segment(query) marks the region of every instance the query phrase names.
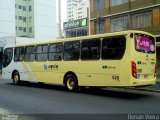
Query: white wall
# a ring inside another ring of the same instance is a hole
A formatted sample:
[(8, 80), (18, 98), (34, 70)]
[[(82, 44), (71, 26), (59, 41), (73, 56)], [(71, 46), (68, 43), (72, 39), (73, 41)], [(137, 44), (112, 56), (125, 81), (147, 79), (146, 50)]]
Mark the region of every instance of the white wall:
[(9, 36), (15, 36), (15, 0), (3, 0), (3, 3), (1, 0), (0, 5), (0, 37)]
[(57, 11), (56, 6), (56, 0), (35, 0), (34, 3), (34, 15), (35, 31), (35, 39), (42, 39), (47, 40), (52, 39), (56, 39), (57, 36), (58, 38), (58, 29), (56, 23), (56, 12), (57, 14), (56, 9)]

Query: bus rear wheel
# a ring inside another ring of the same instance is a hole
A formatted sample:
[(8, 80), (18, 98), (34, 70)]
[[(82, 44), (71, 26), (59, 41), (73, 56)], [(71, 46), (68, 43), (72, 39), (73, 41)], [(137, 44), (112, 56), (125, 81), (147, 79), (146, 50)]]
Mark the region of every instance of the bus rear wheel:
[(71, 74), (70, 74), (66, 76), (65, 81), (65, 85), (68, 91), (74, 91), (78, 90), (78, 84), (77, 77), (75, 75)]
[(15, 72), (13, 75), (13, 84), (15, 85), (19, 85), (20, 83), (20, 77), (18, 72)]

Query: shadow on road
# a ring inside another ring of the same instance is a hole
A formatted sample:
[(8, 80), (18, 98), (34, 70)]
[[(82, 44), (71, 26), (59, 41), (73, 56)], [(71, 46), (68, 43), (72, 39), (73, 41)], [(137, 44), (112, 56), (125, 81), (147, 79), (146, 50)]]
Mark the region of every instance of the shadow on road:
[[(49, 90), (60, 91), (67, 92), (71, 94), (82, 94), (93, 95), (97, 96), (110, 97), (124, 99), (144, 99), (149, 98), (154, 96), (152, 94), (148, 94), (144, 92), (136, 91), (120, 88), (112, 88), (110, 87), (101, 89), (99, 88), (95, 89), (97, 88), (81, 88), (77, 91), (75, 92), (71, 92), (67, 91), (65, 87), (61, 85), (62, 86), (57, 85), (53, 85), (47, 84), (37, 83), (25, 82), (20, 85), (19, 85), (15, 87), (26, 87), (45, 89)], [(8, 83), (8, 85), (12, 85), (15, 86), (13, 83)]]

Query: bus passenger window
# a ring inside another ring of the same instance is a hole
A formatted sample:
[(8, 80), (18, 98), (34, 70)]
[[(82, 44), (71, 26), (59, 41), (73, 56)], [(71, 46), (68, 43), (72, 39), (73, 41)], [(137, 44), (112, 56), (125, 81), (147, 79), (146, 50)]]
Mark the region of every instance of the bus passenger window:
[(7, 67), (11, 62), (13, 57), (13, 48), (7, 48), (4, 50), (2, 64), (3, 64), (3, 68)]
[(15, 62), (23, 61), (24, 59), (24, 47), (17, 47), (19, 48), (15, 48), (14, 59)]
[(64, 45), (64, 60), (79, 60), (80, 52), (80, 41), (74, 41), (72, 42), (66, 42)]
[(81, 54), (81, 59), (84, 60), (95, 60), (100, 59), (100, 40), (98, 39), (94, 40), (86, 40), (82, 41)]
[(120, 37), (105, 38), (103, 38), (102, 45), (102, 59), (122, 59), (123, 56), (125, 51), (126, 45), (126, 38), (123, 36), (118, 36)]
[(49, 49), (49, 61), (58, 61), (62, 60), (62, 57), (63, 53), (62, 55), (63, 49), (63, 44), (62, 43), (59, 43), (55, 44), (50, 44)]
[(24, 60), (29, 62), (30, 61), (34, 61), (35, 59), (35, 46), (27, 46), (25, 49), (25, 56)]
[(36, 61), (47, 61), (48, 59), (48, 45), (38, 45), (36, 48)]

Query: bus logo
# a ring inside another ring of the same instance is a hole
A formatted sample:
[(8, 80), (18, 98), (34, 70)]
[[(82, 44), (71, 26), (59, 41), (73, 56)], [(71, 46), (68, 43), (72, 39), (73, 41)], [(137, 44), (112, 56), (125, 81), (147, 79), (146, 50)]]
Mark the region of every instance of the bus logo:
[(48, 65), (44, 64), (44, 70), (58, 70), (58, 65)]
[(44, 65), (44, 70), (48, 70), (48, 66), (46, 65)]

